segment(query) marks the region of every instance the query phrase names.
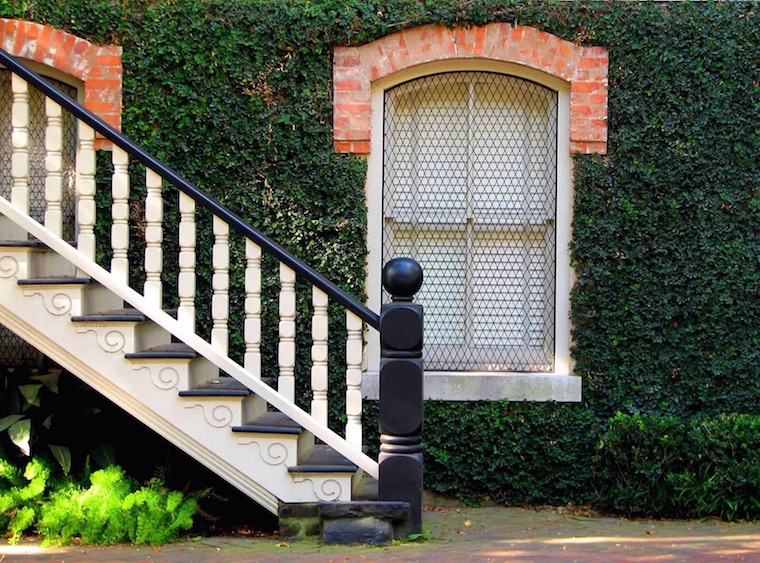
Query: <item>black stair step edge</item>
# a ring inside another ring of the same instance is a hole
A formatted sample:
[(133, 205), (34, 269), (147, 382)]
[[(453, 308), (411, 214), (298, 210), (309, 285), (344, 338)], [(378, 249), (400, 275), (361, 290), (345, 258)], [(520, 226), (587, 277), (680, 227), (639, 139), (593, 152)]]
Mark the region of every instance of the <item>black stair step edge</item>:
[[(13, 248), (13, 247), (30, 248), (37, 248), (47, 250), (50, 248), (44, 243), (36, 239), (25, 239), (23, 240), (0, 240), (0, 247)], [(77, 245), (76, 241), (65, 241), (71, 246), (76, 248)]]
[(244, 397), (250, 395), (251, 391), (242, 384), (233, 378), (224, 376), (203, 384), (190, 390), (180, 391), (179, 395), (183, 397), (233, 397), (237, 396)]
[(304, 431), (299, 425), (285, 415), (279, 412), (266, 412), (254, 420), (247, 422), (242, 425), (232, 427), (232, 432), (249, 433), (278, 434), (284, 434), (299, 435)]
[(45, 244), (37, 240), (0, 240), (0, 247), (14, 247), (37, 248), (48, 248)]
[[(72, 322), (144, 322), (150, 319), (136, 308), (124, 308), (122, 309), (117, 309), (91, 314), (71, 317)], [(168, 309), (163, 311), (172, 316), (176, 317), (176, 309)]]
[(332, 448), (326, 445), (318, 444), (294, 466), (289, 467), (288, 472), (293, 473), (353, 473), (357, 471), (357, 466), (348, 460)]
[(23, 286), (55, 285), (84, 285), (92, 283), (92, 278), (87, 278), (68, 276), (64, 276), (62, 277), (47, 277), (23, 279), (17, 281), (18, 285)]
[(139, 352), (126, 353), (124, 358), (131, 359), (195, 359), (200, 355), (191, 347), (183, 343), (170, 343)]

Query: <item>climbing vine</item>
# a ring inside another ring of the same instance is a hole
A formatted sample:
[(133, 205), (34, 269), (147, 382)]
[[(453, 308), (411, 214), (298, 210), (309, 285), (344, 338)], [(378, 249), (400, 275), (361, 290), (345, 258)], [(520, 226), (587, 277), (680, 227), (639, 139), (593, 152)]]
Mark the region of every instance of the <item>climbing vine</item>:
[[(609, 50), (609, 154), (575, 157), (573, 263), (578, 280), (572, 293), (573, 351), (577, 373), (584, 377), (584, 402), (579, 405), (429, 403), (427, 487), (462, 499), (490, 497), (509, 502), (559, 502), (593, 500), (593, 452), (615, 412), (687, 419), (729, 412), (760, 415), (760, 172), (758, 168), (760, 108), (758, 53), (760, 36), (756, 2), (520, 2), (507, 0), (371, 1), (180, 0), (149, 2), (136, 0), (0, 1), (0, 15), (44, 22), (98, 42), (114, 42), (124, 46), (124, 131), (270, 236), (356, 294), (363, 292), (365, 249), (364, 160), (332, 153), (331, 56), (334, 45), (360, 44), (405, 28), (430, 23), (465, 25), (500, 21), (534, 26), (571, 41), (602, 46)], [(199, 255), (201, 299), (209, 294), (208, 238)], [(308, 358), (299, 358), (298, 378), (308, 380)], [(339, 353), (330, 370), (339, 379), (343, 369)], [(233, 322), (240, 324), (240, 304), (233, 304)], [(335, 331), (334, 351), (341, 351), (340, 333)], [(242, 271), (234, 270), (233, 283), (242, 283)], [(277, 319), (265, 310), (265, 320), (273, 326)], [(467, 473), (478, 478), (452, 478)]]

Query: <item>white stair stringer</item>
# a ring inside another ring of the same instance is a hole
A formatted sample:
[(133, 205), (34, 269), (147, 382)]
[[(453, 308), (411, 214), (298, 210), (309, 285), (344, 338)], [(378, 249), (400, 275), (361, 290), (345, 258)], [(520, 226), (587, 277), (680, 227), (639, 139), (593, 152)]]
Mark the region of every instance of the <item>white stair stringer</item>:
[(18, 289), (14, 288), (15, 279), (2, 279), (0, 283), (0, 292), (7, 297), (0, 306), (0, 321), (26, 340), (149, 427), (223, 477), (267, 509), (277, 513), (278, 499), (284, 502), (313, 502), (317, 500), (350, 500), (351, 478), (345, 475), (321, 474), (310, 476), (308, 480), (298, 480), (288, 475), (288, 467), (298, 462), (298, 436), (283, 435), (269, 436), (240, 435), (231, 432), (230, 426), (241, 424), (242, 405), (239, 397), (179, 397), (177, 390), (180, 376), (180, 372), (169, 363), (153, 362), (153, 370), (146, 369), (147, 363), (134, 363), (123, 358), (123, 343), (131, 341), (131, 337), (122, 335), (134, 328), (110, 329), (111, 339), (107, 342), (71, 323), (69, 315), (51, 315), (40, 301), (32, 304), (28, 298), (20, 298)]
[[(154, 322), (112, 325), (106, 322), (74, 323), (70, 319), (81, 312), (86, 299), (76, 292), (86, 292), (95, 288), (67, 286), (65, 292), (52, 285), (32, 287), (18, 285), (18, 280), (34, 274), (28, 256), (33, 253), (0, 247), (0, 321), (16, 333), (142, 422), (215, 472), (273, 513), (277, 512), (278, 502), (313, 502), (317, 500), (351, 500), (352, 476), (344, 472), (292, 474), (287, 470), (299, 461), (298, 436), (232, 433), (230, 426), (240, 422), (247, 398), (231, 403), (228, 398), (177, 396), (184, 386), (210, 377), (209, 363), (227, 373), (359, 467), (358, 476), (364, 471), (377, 478), (377, 463), (293, 404), (168, 315), (62, 240), (0, 198), (0, 211), (76, 267), (97, 281), (119, 299), (127, 302)], [(175, 362), (144, 361), (124, 358), (125, 352), (136, 351), (150, 343), (160, 344), (169, 341), (171, 333), (205, 358), (193, 362), (202, 367), (198, 376), (192, 375), (193, 368), (178, 368)], [(140, 338), (140, 324), (147, 326), (151, 338)]]

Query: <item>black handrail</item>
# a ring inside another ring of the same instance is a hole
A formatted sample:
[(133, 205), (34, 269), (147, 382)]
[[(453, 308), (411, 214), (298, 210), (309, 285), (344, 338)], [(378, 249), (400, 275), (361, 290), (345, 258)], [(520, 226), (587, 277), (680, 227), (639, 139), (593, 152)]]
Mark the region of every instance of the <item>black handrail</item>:
[(379, 315), (374, 312), (309, 266), (302, 262), (277, 243), (253, 228), (236, 214), (158, 160), (109, 124), (53, 87), (35, 72), (29, 69), (0, 47), (0, 63), (32, 85), (99, 133), (175, 186), (203, 207), (222, 219), (240, 233), (253, 241), (267, 253), (271, 254), (311, 284), (319, 288), (331, 298), (341, 304), (373, 327), (379, 330)]

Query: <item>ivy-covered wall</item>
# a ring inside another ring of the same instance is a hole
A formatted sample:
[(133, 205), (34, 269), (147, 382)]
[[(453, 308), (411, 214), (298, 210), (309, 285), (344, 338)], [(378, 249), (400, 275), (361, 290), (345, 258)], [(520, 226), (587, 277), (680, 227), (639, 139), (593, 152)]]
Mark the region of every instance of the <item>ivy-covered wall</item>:
[(578, 502), (596, 499), (593, 483), (605, 461), (596, 455), (602, 434), (617, 411), (683, 419), (729, 412), (760, 415), (760, 69), (760, 22), (757, 2), (516, 2), (508, 0), (384, 0), (157, 0), (0, 0), (0, 15), (50, 24), (93, 41), (123, 45), (124, 131), (297, 254), (355, 293), (362, 292), (365, 226), (364, 189), (365, 163), (361, 158), (332, 153), (331, 54), (335, 45), (360, 44), (405, 28), (428, 23), (461, 24), (501, 21), (532, 26), (578, 43), (609, 49), (609, 143), (607, 156), (576, 156), (573, 261), (578, 280), (571, 297), (576, 371), (584, 377), (584, 403), (576, 405), (479, 403), (427, 405), (427, 487), (459, 498), (493, 498), (508, 502)]

